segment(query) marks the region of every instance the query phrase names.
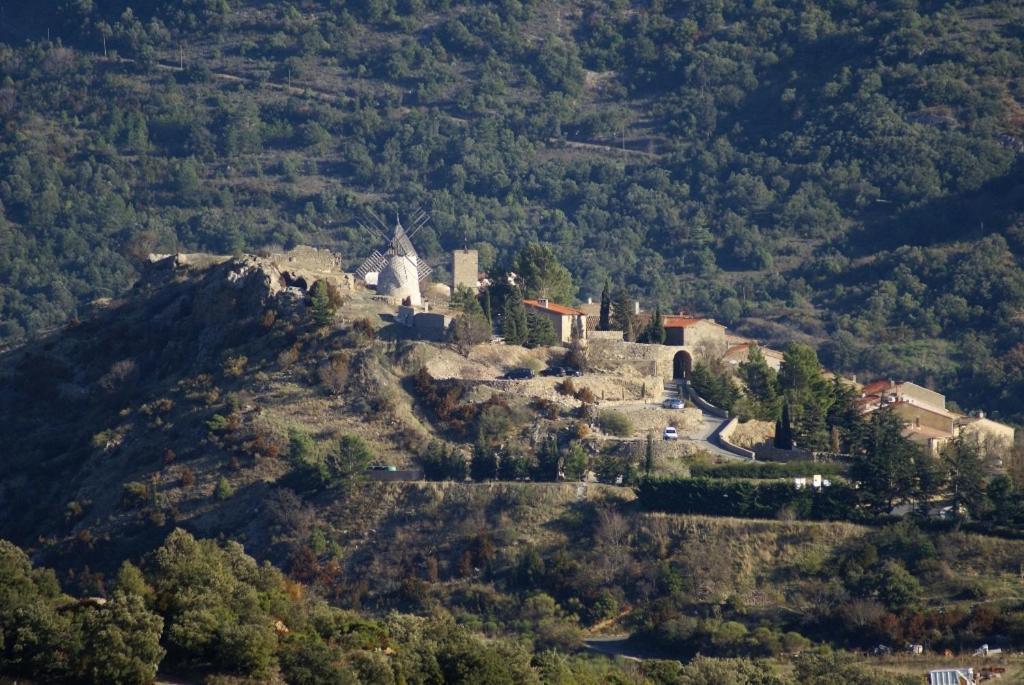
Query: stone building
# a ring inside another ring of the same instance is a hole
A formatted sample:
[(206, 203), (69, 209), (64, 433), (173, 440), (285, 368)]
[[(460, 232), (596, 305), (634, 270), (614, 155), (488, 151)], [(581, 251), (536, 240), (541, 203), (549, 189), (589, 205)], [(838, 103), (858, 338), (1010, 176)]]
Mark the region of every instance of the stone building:
[(475, 291), (479, 289), (479, 260), (477, 250), (466, 249), (462, 250), (453, 250), (452, 255), (452, 293), (461, 285), (468, 287)]
[(584, 340), (587, 335), (587, 315), (581, 310), (551, 302), (545, 298), (536, 300), (526, 299), (524, 304), (528, 310), (545, 318), (551, 322), (558, 340), (563, 343), (568, 343), (572, 340), (572, 336), (574, 324), (578, 326)]
[(663, 321), (665, 332), (665, 345), (674, 346), (685, 346), (697, 349), (708, 347), (723, 355), (727, 349), (726, 336), (726, 326), (716, 323), (713, 319), (693, 318), (681, 315), (668, 315), (663, 317)]

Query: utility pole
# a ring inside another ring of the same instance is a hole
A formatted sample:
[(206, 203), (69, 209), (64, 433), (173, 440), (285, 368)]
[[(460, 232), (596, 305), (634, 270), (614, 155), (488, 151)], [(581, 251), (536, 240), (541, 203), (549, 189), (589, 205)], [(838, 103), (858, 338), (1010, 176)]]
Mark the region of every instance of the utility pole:
[(179, 43), (179, 69), (183, 71), (183, 48), (182, 44)]

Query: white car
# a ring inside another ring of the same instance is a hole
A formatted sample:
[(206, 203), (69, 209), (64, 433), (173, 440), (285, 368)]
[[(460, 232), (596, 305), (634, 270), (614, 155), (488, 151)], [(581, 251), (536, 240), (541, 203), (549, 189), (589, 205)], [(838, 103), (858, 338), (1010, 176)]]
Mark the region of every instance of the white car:
[(678, 435), (677, 431), (675, 427), (670, 426), (666, 427), (663, 433), (663, 440), (678, 440)]

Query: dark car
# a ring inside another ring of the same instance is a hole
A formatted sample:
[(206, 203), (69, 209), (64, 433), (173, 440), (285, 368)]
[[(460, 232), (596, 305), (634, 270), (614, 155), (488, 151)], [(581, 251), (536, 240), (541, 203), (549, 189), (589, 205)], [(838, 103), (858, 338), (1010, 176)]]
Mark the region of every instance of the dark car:
[(528, 368), (515, 368), (504, 374), (503, 378), (511, 380), (528, 379), (534, 378), (534, 372)]
[(565, 376), (580, 377), (583, 375), (582, 371), (579, 369), (568, 367), (564, 367)]
[(539, 374), (543, 376), (556, 377), (562, 377), (567, 375), (567, 371), (565, 368), (556, 366), (543, 369)]

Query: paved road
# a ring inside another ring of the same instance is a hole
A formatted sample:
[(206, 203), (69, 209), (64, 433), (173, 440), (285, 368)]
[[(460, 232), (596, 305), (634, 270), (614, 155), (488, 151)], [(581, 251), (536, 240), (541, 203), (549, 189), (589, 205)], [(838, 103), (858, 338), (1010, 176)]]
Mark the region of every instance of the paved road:
[[(705, 413), (701, 424), (699, 428), (688, 433), (680, 435), (680, 440), (688, 442), (703, 450), (716, 456), (741, 461), (747, 460), (721, 448), (711, 440), (712, 434), (727, 421)], [(663, 393), (663, 399), (675, 398), (679, 396), (675, 386), (669, 387), (667, 383)]]

